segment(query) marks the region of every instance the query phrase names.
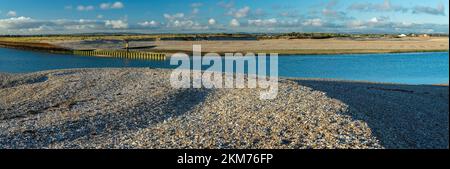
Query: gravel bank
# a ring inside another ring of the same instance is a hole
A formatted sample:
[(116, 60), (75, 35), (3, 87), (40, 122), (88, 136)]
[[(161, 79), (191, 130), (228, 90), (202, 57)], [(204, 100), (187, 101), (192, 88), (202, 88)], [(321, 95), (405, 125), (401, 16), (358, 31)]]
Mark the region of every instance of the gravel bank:
[[(202, 52), (226, 53), (229, 52), (234, 53), (239, 52), (248, 53), (246, 52), (260, 53), (258, 52), (285, 54), (338, 54), (361, 53), (371, 53), (414, 52), (437, 51), (448, 51), (449, 42), (448, 38), (435, 37), (431, 38), (412, 38), (390, 39), (357, 40), (341, 39), (302, 39), (288, 40), (284, 39), (249, 41), (245, 40), (209, 41), (136, 41), (130, 42), (130, 47), (140, 50), (157, 52), (172, 53), (182, 52), (187, 53), (192, 52), (192, 45), (202, 45)], [(108, 49), (106, 50), (122, 49), (124, 45), (122, 41), (107, 41), (97, 40), (95, 41), (54, 41), (50, 43), (54, 45), (72, 49)]]
[[(380, 137), (378, 125), (372, 128), (374, 121), (382, 123), (384, 119), (361, 118), (355, 114), (364, 116), (367, 111), (353, 108), (341, 100), (330, 98), (328, 93), (313, 89), (296, 81), (281, 80), (277, 99), (269, 101), (260, 101), (258, 89), (172, 89), (169, 84), (170, 70), (150, 69), (77, 69), (40, 72), (22, 75), (0, 75), (2, 82), (0, 88), (0, 148), (288, 148), (374, 148), (393, 147), (400, 138)], [(435, 111), (436, 117), (442, 118), (447, 115), (446, 123), (434, 130), (446, 130), (447, 134), (435, 135), (441, 131), (422, 131), (423, 126), (415, 126), (422, 132), (430, 133), (436, 139), (447, 140), (448, 147), (448, 103), (444, 113), (445, 105), (440, 104)], [(439, 148), (446, 147), (431, 137), (429, 144)], [(416, 131), (410, 128), (395, 129), (407, 133)], [(397, 148), (411, 148), (398, 142)], [(436, 122), (445, 122), (444, 118)]]
[(11, 75), (3, 73), (0, 73), (0, 86), (3, 86), (4, 81), (6, 84), (6, 82), (10, 77)]
[(413, 148), (428, 149), (430, 148), (449, 149), (449, 86), (427, 86), (388, 84), (383, 84), (348, 82), (308, 80), (297, 80), (298, 84), (312, 88), (315, 90), (326, 92), (329, 97), (340, 100), (349, 106), (349, 110), (344, 113), (351, 116), (355, 119), (361, 120), (367, 123), (372, 130), (374, 136), (379, 139), (381, 144), (386, 148)]

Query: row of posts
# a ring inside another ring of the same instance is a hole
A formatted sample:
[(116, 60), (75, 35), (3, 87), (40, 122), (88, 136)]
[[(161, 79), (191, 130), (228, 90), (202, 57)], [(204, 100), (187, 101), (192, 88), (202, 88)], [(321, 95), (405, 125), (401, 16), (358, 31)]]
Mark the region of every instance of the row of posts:
[(75, 55), (90, 56), (104, 56), (122, 58), (129, 59), (133, 59), (152, 60), (166, 60), (166, 55), (161, 53), (156, 53), (138, 52), (134, 52), (128, 51), (130, 52), (124, 51), (89, 51), (75, 50), (77, 51), (73, 51), (74, 56)]

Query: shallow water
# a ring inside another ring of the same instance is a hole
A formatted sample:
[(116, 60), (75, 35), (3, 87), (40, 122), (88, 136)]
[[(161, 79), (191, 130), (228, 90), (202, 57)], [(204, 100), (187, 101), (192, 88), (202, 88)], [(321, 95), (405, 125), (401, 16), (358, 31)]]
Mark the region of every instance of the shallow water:
[[(411, 53), (389, 54), (362, 54), (340, 55), (317, 55), (285, 56), (279, 57), (279, 76), (284, 77), (309, 78), (320, 78), (364, 81), (383, 82), (413, 84), (445, 84), (449, 83), (449, 52), (434, 52), (432, 53)], [(177, 66), (170, 65), (168, 60), (162, 61), (126, 60), (128, 59), (94, 57), (52, 54), (20, 50), (0, 48), (0, 72), (18, 73), (22, 73), (56, 69), (81, 68), (126, 67), (177, 68)]]

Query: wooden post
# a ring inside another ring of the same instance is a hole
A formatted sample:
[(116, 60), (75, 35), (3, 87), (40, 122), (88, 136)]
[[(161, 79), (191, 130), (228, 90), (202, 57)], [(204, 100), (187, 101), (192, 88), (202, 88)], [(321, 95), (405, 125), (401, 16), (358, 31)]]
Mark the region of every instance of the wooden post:
[(128, 53), (129, 51), (129, 41), (128, 40), (124, 40), (125, 42), (125, 48)]

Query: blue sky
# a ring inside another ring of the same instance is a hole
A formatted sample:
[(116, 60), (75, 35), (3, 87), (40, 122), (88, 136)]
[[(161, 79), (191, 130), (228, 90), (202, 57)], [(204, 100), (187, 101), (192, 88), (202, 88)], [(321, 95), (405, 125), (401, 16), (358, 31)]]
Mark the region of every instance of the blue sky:
[(113, 0), (13, 0), (0, 0), (0, 34), (32, 34), (65, 33), (114, 32), (162, 33), (213, 32), (328, 32), (361, 33), (448, 33), (449, 15), (449, 2), (442, 0), (316, 0), (194, 0), (123, 0), (119, 1)]

